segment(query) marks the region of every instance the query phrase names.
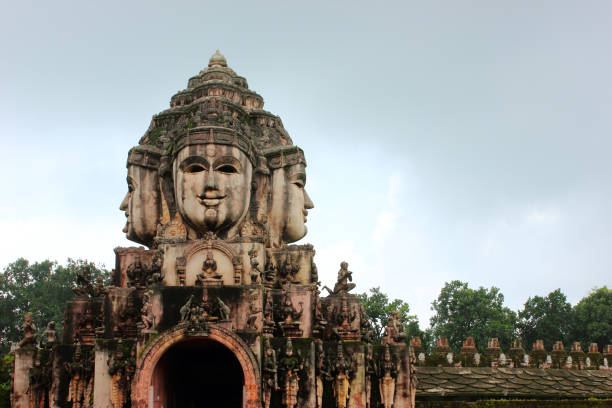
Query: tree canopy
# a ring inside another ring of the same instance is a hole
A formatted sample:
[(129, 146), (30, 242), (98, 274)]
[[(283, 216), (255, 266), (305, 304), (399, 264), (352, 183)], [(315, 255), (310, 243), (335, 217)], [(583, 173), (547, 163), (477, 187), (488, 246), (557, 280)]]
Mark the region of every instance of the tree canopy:
[(59, 265), (55, 262), (47, 260), (31, 264), (26, 259), (20, 258), (8, 265), (0, 275), (0, 351), (6, 352), (11, 341), (18, 341), (20, 337), (19, 329), (25, 313), (32, 312), (35, 325), (40, 331), (50, 321), (55, 321), (60, 332), (66, 302), (74, 296), (72, 289), (76, 281), (76, 275), (84, 265), (89, 265), (93, 279), (101, 277), (108, 283), (109, 277), (109, 272), (83, 260), (76, 260), (68, 259), (66, 265)]
[(408, 328), (407, 336), (418, 335), (418, 318), (414, 315), (409, 315), (409, 304), (402, 300), (398, 299), (390, 301), (389, 296), (381, 291), (379, 286), (369, 290), (369, 295), (365, 293), (358, 295), (364, 305), (366, 315), (374, 329), (374, 337), (376, 342), (380, 342), (384, 327), (386, 327), (389, 318), (393, 312), (399, 312), (399, 322), (404, 325), (404, 329)]
[(538, 296), (530, 297), (524, 305), (523, 309), (519, 311), (518, 316), (517, 328), (523, 342), (524, 347), (529, 348), (536, 340), (540, 339), (544, 340), (545, 347), (550, 350), (556, 341), (561, 340), (566, 344), (572, 340), (570, 336), (572, 317), (572, 307), (565, 295), (558, 289), (548, 294), (549, 295), (545, 297)]
[(605, 287), (593, 289), (589, 295), (583, 298), (575, 305), (573, 310), (572, 333), (573, 341), (581, 341), (583, 347), (587, 347), (589, 343), (594, 342), (598, 343), (600, 350), (607, 344), (612, 344), (612, 290)]
[(488, 338), (498, 337), (502, 348), (508, 348), (515, 335), (516, 319), (516, 313), (503, 305), (504, 297), (498, 288), (494, 287), (487, 289), (483, 287), (472, 289), (468, 287), (468, 283), (455, 280), (446, 283), (437, 299), (432, 304), (432, 309), (435, 313), (431, 320), (432, 333), (437, 337), (446, 336), (451, 347), (456, 350), (460, 350), (463, 340), (470, 336), (474, 338), (477, 348), (483, 350), (487, 348)]

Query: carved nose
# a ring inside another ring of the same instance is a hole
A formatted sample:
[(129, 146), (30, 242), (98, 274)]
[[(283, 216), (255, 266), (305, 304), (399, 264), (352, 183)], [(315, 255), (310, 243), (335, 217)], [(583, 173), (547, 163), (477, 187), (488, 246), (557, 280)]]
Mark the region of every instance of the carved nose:
[(310, 209), (314, 208), (314, 205), (312, 201), (306, 191), (304, 189), (304, 208), (306, 209)]
[(211, 169), (206, 172), (204, 188), (204, 193), (208, 190), (215, 190), (217, 189), (215, 173), (213, 169)]
[(129, 197), (130, 193), (128, 191), (125, 196), (123, 200), (120, 205), (119, 209), (122, 211), (127, 211), (128, 209)]

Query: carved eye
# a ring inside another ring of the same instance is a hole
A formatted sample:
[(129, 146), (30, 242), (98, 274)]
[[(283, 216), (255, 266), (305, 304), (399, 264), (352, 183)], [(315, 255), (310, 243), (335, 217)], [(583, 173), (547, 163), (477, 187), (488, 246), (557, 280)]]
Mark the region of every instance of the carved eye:
[(186, 173), (198, 173), (206, 170), (202, 165), (198, 164), (193, 164), (189, 166), (183, 171)]
[(299, 188), (304, 188), (304, 186), (305, 186), (303, 181), (299, 180), (295, 181), (292, 183), (297, 186)]
[(224, 164), (224, 165), (217, 167), (216, 170), (223, 173), (232, 174), (238, 173), (238, 171), (233, 165), (229, 164)]

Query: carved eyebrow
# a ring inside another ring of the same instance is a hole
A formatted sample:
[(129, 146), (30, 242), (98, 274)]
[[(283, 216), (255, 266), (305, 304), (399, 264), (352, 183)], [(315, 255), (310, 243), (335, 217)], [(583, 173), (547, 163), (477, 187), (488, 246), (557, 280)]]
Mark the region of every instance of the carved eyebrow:
[(179, 168), (183, 171), (185, 171), (187, 167), (188, 167), (193, 164), (199, 164), (203, 166), (204, 168), (208, 169), (209, 165), (208, 161), (202, 157), (200, 156), (190, 156), (186, 158), (180, 163)]
[(296, 173), (291, 175), (290, 179), (293, 181), (302, 181), (304, 185), (305, 183), (306, 185), (306, 176), (305, 172), (298, 172)]
[(242, 166), (239, 160), (232, 156), (223, 156), (221, 157), (220, 157), (214, 161), (213, 168), (217, 168), (224, 165), (230, 165), (234, 166), (239, 173), (242, 172)]

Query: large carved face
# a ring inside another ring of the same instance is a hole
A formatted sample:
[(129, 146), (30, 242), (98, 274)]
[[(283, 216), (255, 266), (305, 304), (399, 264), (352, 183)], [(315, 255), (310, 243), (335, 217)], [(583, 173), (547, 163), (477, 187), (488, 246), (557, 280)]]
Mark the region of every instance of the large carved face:
[(245, 153), (236, 147), (232, 146), (213, 144), (188, 145), (179, 151), (174, 161), (174, 177), (178, 210), (187, 222), (199, 233), (210, 231), (217, 233), (230, 233), (246, 215), (249, 204), (251, 187), (252, 165)]
[(157, 170), (136, 165), (130, 164), (128, 168), (127, 185), (128, 183), (128, 191), (120, 206), (120, 210), (124, 211), (127, 219), (123, 230), (129, 240), (145, 245), (150, 246), (155, 236), (159, 218), (159, 187)]
[(306, 176), (305, 169), (305, 165), (301, 163), (276, 169), (272, 174), (272, 202), (269, 220), (270, 220), (270, 235), (272, 247), (279, 247), (283, 242), (288, 243), (294, 242), (305, 236), (307, 232), (306, 223), (307, 210), (315, 207), (305, 190)]

